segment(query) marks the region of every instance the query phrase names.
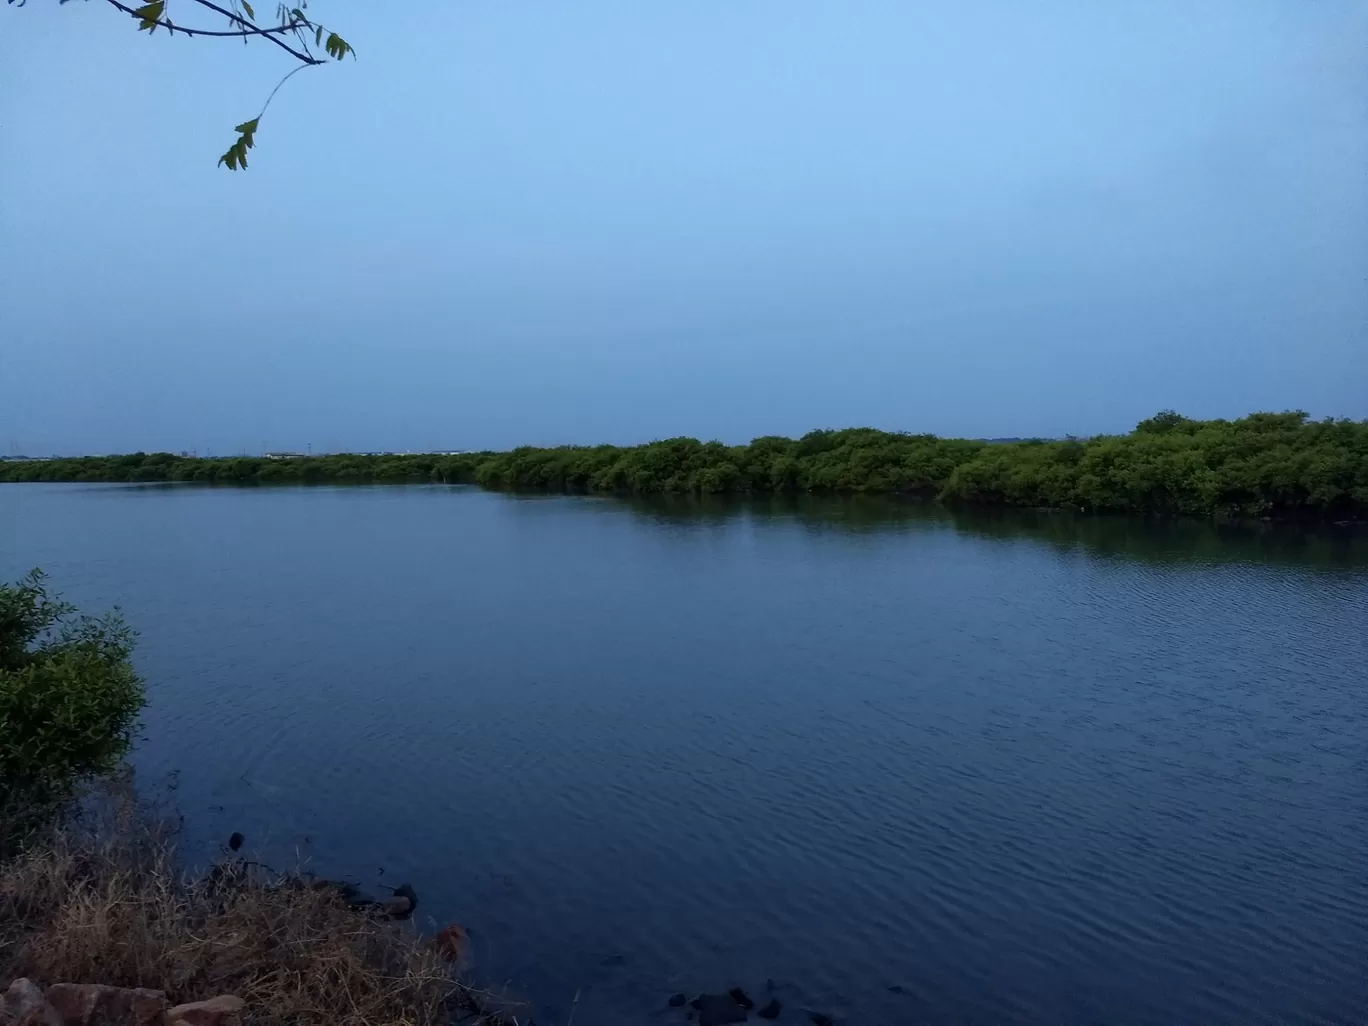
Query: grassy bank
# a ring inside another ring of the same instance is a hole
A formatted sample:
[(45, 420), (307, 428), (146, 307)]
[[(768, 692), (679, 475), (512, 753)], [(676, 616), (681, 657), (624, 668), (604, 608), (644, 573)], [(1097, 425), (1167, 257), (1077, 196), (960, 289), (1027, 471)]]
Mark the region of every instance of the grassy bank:
[(765, 436), (740, 447), (682, 437), (636, 446), (531, 448), (451, 455), (334, 455), (306, 458), (186, 458), (164, 453), (0, 463), (0, 481), (195, 481), (209, 483), (435, 482), (477, 484), (488, 488), (566, 492), (750, 494), (789, 493), (912, 493), (951, 502), (1034, 507), (1072, 507), (1091, 511), (1345, 518), (1368, 516), (1368, 421), (1310, 420), (1304, 413), (1256, 414), (1235, 420), (1195, 421), (1167, 412), (1142, 422), (1127, 435), (1062, 440), (995, 443), (859, 429), (812, 432), (798, 439)]
[[(200, 876), (187, 875), (177, 858), (175, 819), (139, 802), (121, 763), (131, 744), (146, 694), (130, 660), (135, 635), (116, 615), (86, 616), (48, 591), (43, 575), (36, 570), (13, 584), (0, 583), (0, 993), (14, 980), (26, 977), (41, 989), (57, 984), (161, 990), (174, 1006), (230, 994), (245, 1001), (244, 1026), (379, 1026), (385, 1024), (444, 1026), (460, 1011), (470, 1023), (508, 1023), (455, 977), (453, 962), (464, 958), (464, 931), (454, 924), (427, 942), (412, 927), (389, 919), (413, 916), (417, 899), (410, 888), (393, 892), (403, 903), (362, 900), (351, 888), (294, 874), (283, 875), (236, 855), (242, 838), (234, 837), (223, 860)], [(19, 1010), (7, 999), (0, 1020), (44, 1014), (35, 1004)]]
[(487, 1008), (485, 997), (459, 983), (451, 967), (409, 923), (393, 923), (349, 908), (335, 890), (307, 887), (235, 859), (221, 863), (219, 872), (196, 879), (185, 875), (177, 860), (174, 832), (163, 818), (116, 794), (30, 837), (22, 855), (0, 862), (0, 990), (11, 978), (28, 977), (41, 983), (72, 982), (161, 990), (174, 1004), (231, 994), (244, 1000), (243, 1026), (443, 1026), (455, 1019), (492, 1026), (515, 1021)]

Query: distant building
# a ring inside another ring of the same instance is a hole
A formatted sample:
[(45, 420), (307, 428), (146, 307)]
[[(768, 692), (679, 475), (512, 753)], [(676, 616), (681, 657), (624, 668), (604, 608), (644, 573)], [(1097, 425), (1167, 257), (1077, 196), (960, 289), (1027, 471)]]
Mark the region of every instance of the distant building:
[(306, 454), (297, 452), (269, 452), (264, 454), (264, 458), (273, 460), (296, 459), (307, 458)]
[[(376, 457), (425, 456), (451, 456), (469, 454), (473, 450), (425, 450), (421, 451), (363, 451), (335, 453), (331, 455), (377, 458)], [(297, 453), (268, 453), (265, 458), (299, 458), (305, 455)]]

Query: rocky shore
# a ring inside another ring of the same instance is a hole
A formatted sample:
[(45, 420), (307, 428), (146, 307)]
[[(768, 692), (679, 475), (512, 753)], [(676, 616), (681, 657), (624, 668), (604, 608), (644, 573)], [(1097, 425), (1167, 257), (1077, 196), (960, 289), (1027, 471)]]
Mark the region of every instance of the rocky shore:
[(516, 1021), (503, 1005), (464, 982), (465, 931), (453, 923), (433, 937), (418, 932), (409, 921), (419, 900), (410, 886), (373, 898), (350, 883), (275, 872), (238, 854), (241, 841), (234, 837), (221, 860), (204, 874), (186, 874), (165, 820), (132, 808), (109, 807), (58, 825), (0, 866), (0, 1026), (392, 1026), (395, 1022), (437, 1026), (455, 1021), (502, 1026)]
[(206, 1000), (169, 1005), (166, 992), (144, 988), (123, 988), (91, 983), (55, 983), (44, 989), (28, 978), (20, 978), (11, 983), (0, 998), (0, 1026), (241, 1026), (242, 999), (232, 995), (222, 995)]

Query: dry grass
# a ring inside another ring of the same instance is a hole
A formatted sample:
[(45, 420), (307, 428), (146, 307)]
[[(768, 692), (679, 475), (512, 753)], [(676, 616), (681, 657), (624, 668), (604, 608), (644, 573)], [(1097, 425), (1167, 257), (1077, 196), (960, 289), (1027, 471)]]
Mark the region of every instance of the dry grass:
[(436, 1026), (457, 1019), (474, 1023), (516, 1023), (515, 1017), (486, 1011), (481, 995), (464, 986), (410, 925), (386, 922), (347, 908), (334, 891), (310, 888), (237, 863), (225, 863), (215, 879), (189, 880), (178, 869), (174, 836), (163, 821), (125, 799), (108, 801), (31, 842), (24, 854), (0, 866), (0, 982), (25, 975), (44, 983), (66, 981), (161, 989), (176, 1003), (232, 992), (246, 1001), (244, 1025), (299, 1026)]

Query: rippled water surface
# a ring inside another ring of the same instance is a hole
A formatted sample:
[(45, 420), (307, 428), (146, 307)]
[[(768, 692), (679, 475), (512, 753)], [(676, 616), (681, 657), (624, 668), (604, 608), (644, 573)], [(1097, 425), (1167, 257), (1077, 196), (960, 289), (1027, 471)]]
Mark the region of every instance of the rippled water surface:
[(146, 783), (178, 770), (177, 799), (198, 849), (238, 828), (271, 859), (310, 858), (316, 870), (418, 887), (424, 916), (470, 926), (480, 975), (536, 998), (538, 1022), (563, 1024), (578, 990), (577, 1024), (677, 1022), (662, 1004), (671, 991), (773, 983), (794, 1023), (811, 1007), (845, 1022), (1362, 1022), (1368, 1019), (1368, 541), (1360, 534), (1047, 516), (969, 516), (889, 502), (815, 501), (732, 506), (507, 496), (444, 488), (218, 489), (0, 485), (0, 571), (7, 577), (39, 564), (83, 607), (119, 603), (142, 635), (138, 661), (152, 692), (136, 766)]

